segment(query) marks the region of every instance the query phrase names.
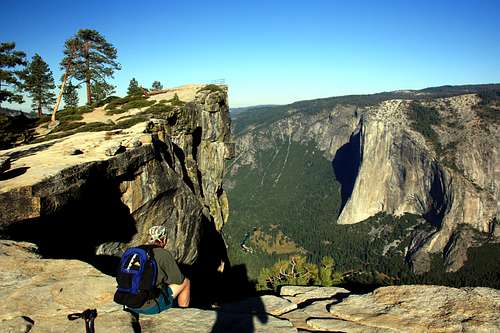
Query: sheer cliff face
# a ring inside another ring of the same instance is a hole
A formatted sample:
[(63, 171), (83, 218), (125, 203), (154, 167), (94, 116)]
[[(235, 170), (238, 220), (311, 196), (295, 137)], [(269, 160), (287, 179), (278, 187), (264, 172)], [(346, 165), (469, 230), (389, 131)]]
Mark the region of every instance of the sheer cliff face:
[(335, 155), (338, 149), (347, 143), (351, 135), (356, 129), (360, 120), (361, 113), (357, 107), (351, 106), (339, 106), (330, 111), (324, 111), (311, 116), (300, 113), (291, 113), (291, 115), (280, 120), (270, 126), (260, 128), (250, 129), (245, 133), (237, 137), (236, 144), (236, 149), (237, 155), (230, 171), (234, 173), (242, 165), (247, 165), (251, 167), (256, 167), (256, 152), (260, 150), (264, 150), (272, 148), (275, 144), (277, 140), (285, 142), (291, 140), (302, 143), (314, 141), (327, 158), (331, 160)]
[(400, 215), (407, 212), (424, 216), (438, 228), (438, 232), (431, 234), (413, 258), (414, 267), (417, 271), (428, 270), (430, 262), (425, 253), (446, 252), (448, 270), (456, 270), (462, 266), (466, 258), (466, 248), (477, 245), (472, 236), (455, 241), (459, 228), (469, 227), (483, 233), (490, 233), (497, 213), (497, 196), (498, 181), (495, 172), (498, 150), (498, 127), (494, 124), (483, 124), (474, 111), (480, 100), (474, 95), (465, 95), (451, 98), (428, 101), (425, 105), (437, 109), (441, 119), (440, 124), (433, 127), (438, 134), (440, 149), (436, 149), (436, 143), (431, 142), (409, 126), (408, 114), (410, 106), (409, 101), (388, 101), (367, 110), (360, 128), (360, 166), (353, 191), (339, 218), (339, 223), (357, 223), (379, 212), (385, 212), (395, 215)]
[[(288, 139), (298, 142), (314, 141), (327, 159), (333, 160), (334, 168), (340, 164), (351, 169), (347, 174), (349, 179), (337, 179), (342, 185), (342, 205), (337, 224), (354, 224), (382, 212), (397, 216), (407, 213), (421, 215), (434, 226), (434, 231), (419, 234), (413, 241), (407, 253), (415, 271), (420, 272), (430, 270), (430, 253), (444, 253), (448, 270), (455, 271), (463, 265), (466, 259), (467, 248), (480, 245), (483, 241), (500, 241), (500, 233), (495, 226), (498, 220), (498, 154), (499, 136), (498, 123), (485, 121), (479, 114), (481, 100), (475, 93), (453, 97), (429, 99), (419, 102), (424, 107), (436, 110), (440, 120), (427, 131), (417, 131), (410, 114), (412, 110), (412, 100), (389, 100), (372, 106), (360, 107), (340, 106), (311, 115), (304, 112), (292, 114), (266, 127), (250, 129), (237, 138), (237, 161), (231, 168), (231, 173), (237, 173), (240, 166), (245, 165), (256, 167), (257, 150), (273, 145), (273, 138)], [(428, 131), (433, 131), (436, 136), (429, 136)]]
[[(29, 145), (1, 152), (11, 158), (10, 170), (3, 173), (0, 182), (0, 208), (2, 212), (0, 224), (4, 237), (36, 242), (42, 254), (72, 258), (89, 257), (96, 253), (102, 255), (119, 255), (125, 247), (146, 242), (148, 227), (162, 224), (168, 227), (169, 247), (183, 264), (192, 264), (200, 257), (200, 247), (212, 243), (215, 256), (224, 257), (223, 253), (215, 253), (222, 240), (218, 232), (228, 217), (227, 197), (222, 187), (224, 160), (230, 156), (228, 148), (230, 124), (226, 89), (204, 90), (202, 86), (191, 86), (185, 95), (193, 97), (176, 106), (172, 111), (126, 129), (107, 132), (81, 133), (65, 138), (35, 145)], [(81, 153), (72, 155), (77, 148)]]

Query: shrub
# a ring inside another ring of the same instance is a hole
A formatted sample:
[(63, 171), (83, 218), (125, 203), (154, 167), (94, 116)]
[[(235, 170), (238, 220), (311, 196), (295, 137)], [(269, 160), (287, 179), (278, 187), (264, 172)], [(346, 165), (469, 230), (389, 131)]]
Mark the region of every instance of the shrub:
[(258, 279), (258, 284), (261, 289), (271, 289), (277, 291), (278, 288), (283, 285), (300, 285), (304, 286), (317, 284), (321, 284), (321, 278), (330, 285), (334, 285), (333, 268), (333, 260), (330, 258), (323, 258), (321, 276), (317, 265), (307, 262), (306, 258), (302, 256), (293, 256), (286, 260), (281, 260), (276, 263), (270, 268), (263, 268), (260, 273)]
[(478, 94), (481, 99), (480, 103), (476, 109), (477, 114), (484, 123), (489, 124), (491, 123), (496, 124), (500, 124), (500, 90), (486, 90), (484, 91), (480, 91)]
[(173, 110), (172, 106), (161, 104), (155, 104), (147, 109), (143, 112), (140, 114), (150, 114), (154, 116), (167, 115), (169, 115)]
[[(75, 107), (67, 107), (56, 113), (56, 118), (59, 119), (68, 115), (80, 115), (84, 113), (89, 113), (93, 111), (93, 107), (88, 105), (83, 105), (85, 106)], [(50, 120), (50, 116), (46, 116), (49, 117)]]
[(100, 122), (91, 122), (80, 128), (76, 131), (73, 133), (84, 132), (95, 132), (109, 130), (113, 129), (113, 125), (111, 124), (104, 123)]
[(82, 106), (76, 108), (76, 109), (78, 113), (89, 113), (93, 111), (95, 109), (92, 106), (88, 105), (84, 105)]
[(185, 105), (185, 102), (181, 101), (178, 96), (176, 92), (173, 97), (168, 101), (172, 106), (181, 106)]
[(80, 114), (61, 114), (57, 119), (61, 122), (65, 122), (81, 120), (83, 119), (83, 116)]
[(142, 116), (139, 116), (131, 118), (118, 122), (116, 125), (114, 125), (113, 129), (121, 129), (128, 128), (138, 123), (143, 122), (149, 120), (149, 118), (147, 117)]
[(68, 122), (66, 123), (62, 123), (53, 130), (52, 133), (61, 132), (71, 131), (72, 130), (82, 126), (86, 124), (83, 122)]
[(11, 117), (0, 114), (0, 149), (7, 149), (13, 147), (16, 142), (20, 140), (26, 142), (30, 140), (32, 136), (32, 130), (33, 124), (36, 124), (36, 120), (28, 118), (23, 115)]
[(127, 97), (113, 99), (105, 108), (106, 110), (110, 109), (114, 109), (125, 104), (126, 104), (131, 101), (136, 100), (146, 99), (146, 97), (140, 96), (125, 96)]
[(50, 115), (46, 115), (41, 117), (36, 121), (36, 125), (38, 126), (45, 123), (49, 122), (51, 120), (51, 116)]
[(500, 124), (500, 110), (493, 107), (487, 106), (481, 106), (476, 109), (477, 115), (486, 123)]
[(223, 90), (220, 86), (213, 84), (209, 84), (200, 89), (199, 91), (208, 90), (212, 92), (216, 92), (218, 91), (223, 92)]
[(131, 109), (147, 107), (152, 105), (156, 103), (156, 101), (154, 100), (139, 99), (137, 100), (133, 100), (123, 105), (122, 106), (121, 108), (126, 111)]
[(440, 151), (441, 147), (437, 134), (432, 127), (432, 125), (439, 125), (441, 121), (440, 115), (436, 109), (432, 107), (427, 107), (416, 101), (412, 101), (410, 105), (408, 115), (411, 121), (410, 126), (416, 131), (420, 133), (429, 141), (430, 141), (436, 150), (436, 151)]
[(92, 106), (95, 107), (100, 107), (112, 102), (118, 99), (120, 99), (120, 97), (116, 96), (110, 96), (106, 98), (93, 104)]
[(105, 112), (109, 115), (120, 114), (125, 112), (129, 110), (126, 109), (118, 108), (113, 108), (115, 109), (110, 109)]
[(141, 108), (145, 107), (150, 106), (157, 102), (154, 100), (149, 100), (145, 97), (141, 96), (128, 96), (123, 98), (115, 99), (108, 104), (105, 108), (108, 114), (119, 114), (134, 108)]

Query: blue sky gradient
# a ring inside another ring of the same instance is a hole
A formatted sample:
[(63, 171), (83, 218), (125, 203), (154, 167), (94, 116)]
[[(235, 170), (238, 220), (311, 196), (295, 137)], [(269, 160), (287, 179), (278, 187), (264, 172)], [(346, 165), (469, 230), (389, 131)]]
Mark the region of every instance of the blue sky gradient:
[[(282, 104), (300, 100), (348, 94), (360, 94), (402, 89), (415, 89), (447, 84), (500, 83), (500, 1), (488, 0), (464, 1), (279, 1), (146, 1), (66, 1), (2, 0), (0, 4), (0, 42), (12, 41), (30, 57), (38, 52), (51, 68), (57, 80), (61, 74), (59, 68), (64, 42), (82, 28), (96, 29), (118, 49), (118, 60), (123, 67), (111, 82), (117, 86), (117, 95), (125, 95), (130, 80), (133, 76), (146, 88), (157, 79), (167, 87), (191, 83), (206, 83), (223, 78), (229, 86), (229, 99), (231, 107), (265, 104)], [(24, 103), (22, 109), (29, 109), (29, 103)], [(82, 89), (80, 103), (84, 102)]]

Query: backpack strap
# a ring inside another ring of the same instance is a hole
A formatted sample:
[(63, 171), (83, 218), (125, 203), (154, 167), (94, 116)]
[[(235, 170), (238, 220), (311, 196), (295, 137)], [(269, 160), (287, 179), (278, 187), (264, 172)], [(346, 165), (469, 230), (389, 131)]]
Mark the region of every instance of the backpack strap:
[(80, 318), (84, 319), (85, 323), (86, 333), (93, 333), (95, 332), (94, 321), (97, 316), (97, 310), (95, 309), (88, 309), (80, 313), (74, 313), (70, 314), (67, 316), (68, 320), (72, 321), (77, 319)]
[(158, 268), (156, 260), (154, 258), (154, 251), (152, 251), (156, 248), (161, 248), (160, 246), (152, 244), (148, 244), (146, 245), (141, 245), (137, 247), (140, 248), (146, 251), (150, 259), (152, 259), (153, 270), (154, 272), (153, 283), (155, 284), (153, 289), (152, 287), (150, 291), (149, 290), (149, 294), (148, 299), (155, 299), (160, 295), (161, 289), (156, 286), (158, 274)]

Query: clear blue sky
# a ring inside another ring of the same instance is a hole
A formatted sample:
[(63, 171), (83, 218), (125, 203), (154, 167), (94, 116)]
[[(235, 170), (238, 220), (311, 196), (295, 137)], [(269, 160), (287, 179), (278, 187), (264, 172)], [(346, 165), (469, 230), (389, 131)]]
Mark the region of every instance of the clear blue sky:
[(0, 41), (15, 41), (18, 49), (26, 52), (30, 58), (36, 51), (48, 62), (57, 80), (60, 76), (59, 65), (64, 42), (82, 28), (97, 29), (118, 49), (118, 60), (122, 66), (112, 82), (117, 86), (117, 95), (124, 95), (130, 79), (134, 76), (143, 86), (150, 87), (153, 80), (158, 80), (168, 87), (191, 83), (202, 83), (224, 78), (229, 86), (230, 105), (234, 107), (261, 104), (282, 104), (299, 100), (356, 93), (366, 93), (402, 89), (414, 89), (437, 85), (500, 82), (500, 1), (490, 0), (462, 1), (292, 1), (238, 1), (99, 1), (93, 0), (75, 1), (1, 0), (0, 5)]

